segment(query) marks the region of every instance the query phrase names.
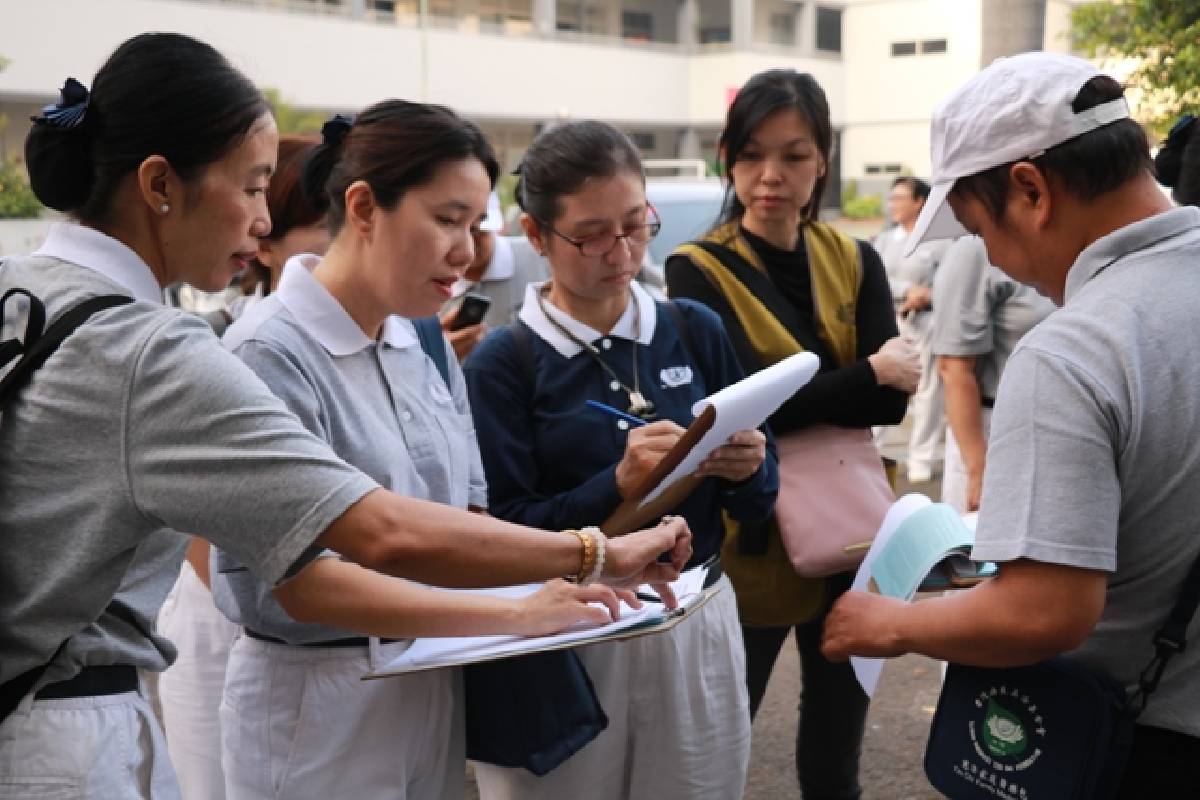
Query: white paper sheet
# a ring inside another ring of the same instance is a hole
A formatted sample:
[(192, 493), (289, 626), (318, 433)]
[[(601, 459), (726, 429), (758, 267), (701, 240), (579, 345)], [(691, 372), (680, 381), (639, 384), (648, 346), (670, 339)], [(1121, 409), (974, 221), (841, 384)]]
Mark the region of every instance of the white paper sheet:
[(641, 506), (650, 502), (676, 481), (696, 471), (703, 460), (714, 450), (721, 446), (736, 432), (758, 427), (787, 400), (816, 374), (820, 361), (814, 354), (805, 352), (791, 356), (697, 402), (692, 409), (694, 416), (699, 416), (709, 404), (716, 410), (716, 417), (713, 425), (677, 467), (642, 501)]
[[(622, 602), (618, 620), (599, 626), (579, 626), (554, 635), (534, 637), (507, 635), (468, 637), (432, 637), (417, 639), (403, 652), (365, 677), (381, 677), (421, 668), (429, 668), (487, 659), (498, 656), (515, 655), (575, 641), (586, 640), (626, 630), (640, 624), (663, 621), (670, 612), (661, 603), (645, 602), (641, 609), (634, 609)], [(706, 568), (698, 567), (685, 572), (672, 584), (681, 608), (689, 607), (700, 600)], [(484, 590), (446, 590), (509, 598), (525, 597), (540, 589), (541, 583)], [(643, 586), (641, 591), (652, 592), (651, 588)]]
[[(867, 591), (873, 563), (878, 554), (891, 538), (901, 523), (917, 510), (930, 504), (930, 499), (924, 495), (915, 493), (903, 496), (894, 503), (886, 515), (858, 571), (851, 587), (852, 591)], [(850, 661), (855, 674), (868, 697), (872, 697), (886, 659), (851, 656)]]
[[(880, 593), (910, 602), (931, 569), (950, 552), (973, 543), (974, 515), (965, 520), (946, 505), (932, 503), (925, 495), (913, 493), (900, 498), (889, 510), (857, 573), (851, 589), (855, 591), (869, 591), (869, 583), (873, 576)], [(866, 694), (873, 696), (885, 659), (851, 657), (852, 667)], [(895, 537), (903, 526), (906, 530), (902, 537)], [(911, 517), (913, 524), (905, 526)]]

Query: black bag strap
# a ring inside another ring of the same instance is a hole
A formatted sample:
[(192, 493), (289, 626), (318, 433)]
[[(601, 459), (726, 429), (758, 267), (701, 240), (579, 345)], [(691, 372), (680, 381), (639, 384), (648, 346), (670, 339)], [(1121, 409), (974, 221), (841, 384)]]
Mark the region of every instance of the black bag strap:
[(1188, 627), (1200, 603), (1200, 557), (1197, 557), (1184, 581), (1181, 593), (1164, 624), (1155, 635), (1155, 655), (1139, 677), (1138, 687), (1130, 699), (1130, 705), (1137, 704), (1136, 713), (1143, 711), (1151, 694), (1156, 690), (1170, 659), (1185, 649)]
[(419, 342), (423, 350), (433, 361), (448, 389), (450, 385), (450, 372), (444, 337), (439, 318), (434, 316), (413, 320), (414, 325)]
[(530, 328), (520, 319), (514, 321), (508, 326), (514, 341), (522, 371), (528, 384), (532, 387), (536, 387), (536, 367)]
[[(59, 346), (64, 341), (98, 311), (132, 302), (132, 297), (120, 295), (104, 295), (90, 298), (67, 310), (47, 328), (45, 328), (45, 307), (41, 300), (23, 288), (13, 288), (0, 297), (0, 326), (3, 322), (4, 309), (10, 299), (17, 295), (25, 296), (29, 304), (24, 341), (15, 338), (0, 342), (0, 370), (16, 359), (12, 368), (0, 382), (0, 410), (8, 403)], [(0, 723), (8, 717), (66, 645), (66, 640), (59, 645), (49, 660), (0, 685)]]
[(98, 311), (132, 302), (133, 298), (122, 295), (103, 295), (90, 298), (69, 309), (44, 330), (45, 310), (42, 301), (23, 289), (13, 289), (6, 293), (0, 301), (0, 324), (3, 320), (3, 304), (13, 295), (22, 294), (28, 298), (29, 306), (28, 319), (24, 342), (18, 339), (10, 339), (0, 343), (0, 369), (19, 356), (14, 366), (0, 382), (0, 409), (4, 406), (58, 348), (61, 343)]

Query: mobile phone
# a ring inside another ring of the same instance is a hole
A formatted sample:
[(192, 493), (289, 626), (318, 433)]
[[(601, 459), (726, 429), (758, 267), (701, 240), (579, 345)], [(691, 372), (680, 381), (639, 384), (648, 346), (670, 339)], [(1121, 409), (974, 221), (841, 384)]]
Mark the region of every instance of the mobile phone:
[(491, 305), (491, 299), (484, 295), (472, 292), (464, 294), (459, 305), (450, 330), (454, 331), (480, 323), (483, 319)]
[(995, 575), (998, 571), (995, 562), (979, 562), (973, 561), (963, 555), (954, 554), (947, 557), (943, 563), (951, 584), (956, 587), (969, 587)]

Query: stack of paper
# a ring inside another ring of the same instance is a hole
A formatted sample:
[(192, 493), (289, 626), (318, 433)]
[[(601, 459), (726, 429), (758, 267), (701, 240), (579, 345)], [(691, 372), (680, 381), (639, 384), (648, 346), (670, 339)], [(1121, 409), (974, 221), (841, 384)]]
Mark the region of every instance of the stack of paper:
[[(526, 653), (569, 647), (622, 637), (635, 631), (651, 632), (660, 627), (664, 629), (674, 620), (685, 616), (712, 595), (701, 588), (708, 568), (698, 567), (683, 573), (672, 585), (679, 603), (678, 609), (669, 610), (661, 603), (646, 601), (639, 610), (622, 603), (618, 620), (599, 626), (577, 626), (555, 635), (532, 637), (508, 635), (431, 638), (416, 639), (404, 652), (364, 677), (375, 678), (509, 657)], [(484, 590), (452, 590), (497, 597), (520, 598), (539, 590), (541, 583)]]

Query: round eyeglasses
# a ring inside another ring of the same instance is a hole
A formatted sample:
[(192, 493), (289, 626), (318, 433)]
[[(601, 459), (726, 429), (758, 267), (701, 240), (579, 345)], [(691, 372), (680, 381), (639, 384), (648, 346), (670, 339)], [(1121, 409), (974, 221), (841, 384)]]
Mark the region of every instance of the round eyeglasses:
[(624, 225), (621, 233), (603, 233), (581, 239), (574, 239), (563, 234), (544, 222), (543, 226), (552, 233), (577, 248), (582, 255), (589, 257), (606, 256), (615, 248), (619, 240), (624, 239), (629, 249), (645, 247), (661, 230), (662, 223), (655, 208), (648, 204), (645, 222)]

